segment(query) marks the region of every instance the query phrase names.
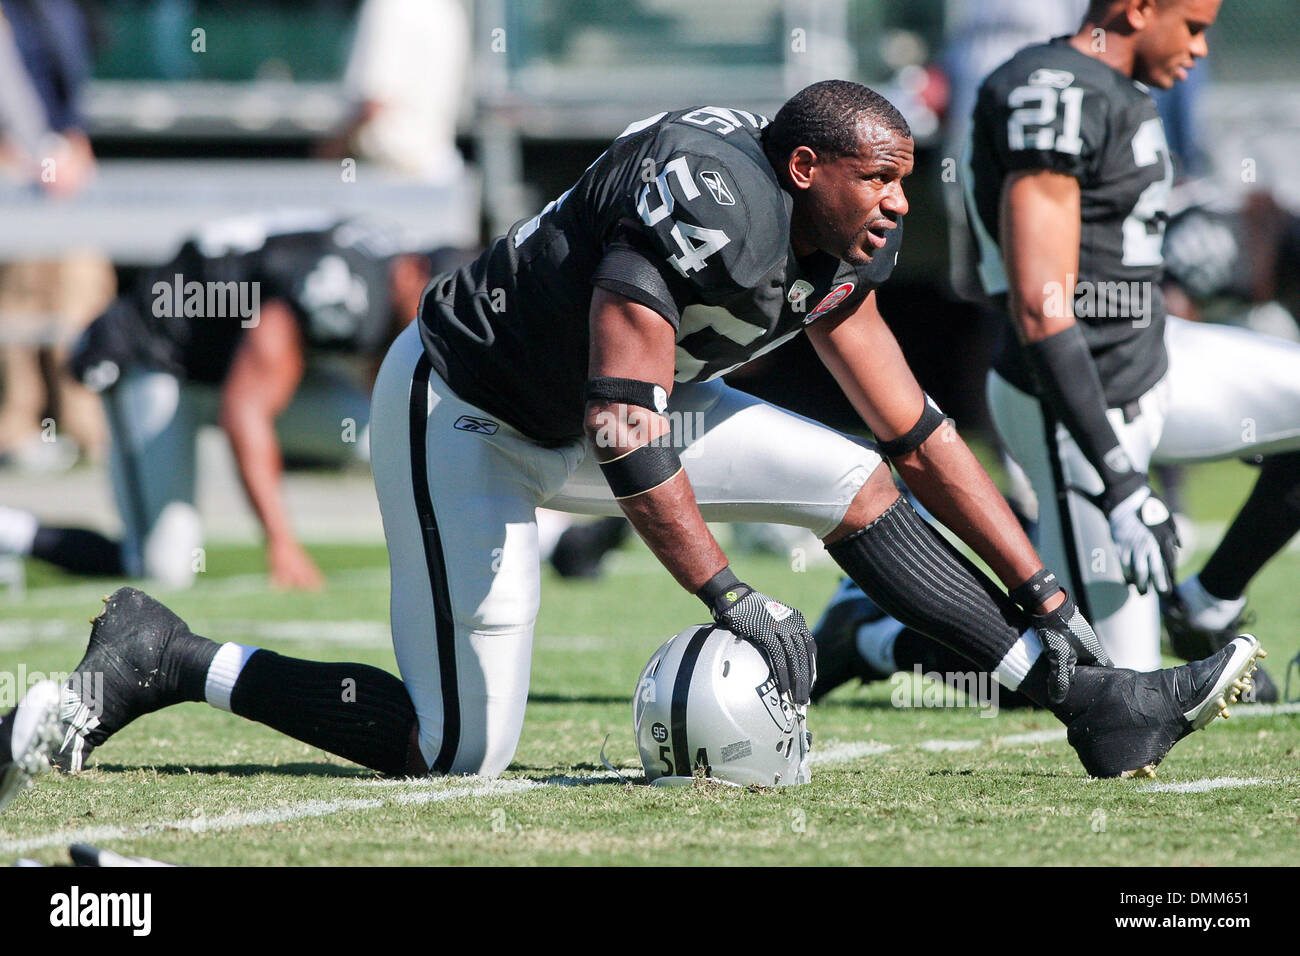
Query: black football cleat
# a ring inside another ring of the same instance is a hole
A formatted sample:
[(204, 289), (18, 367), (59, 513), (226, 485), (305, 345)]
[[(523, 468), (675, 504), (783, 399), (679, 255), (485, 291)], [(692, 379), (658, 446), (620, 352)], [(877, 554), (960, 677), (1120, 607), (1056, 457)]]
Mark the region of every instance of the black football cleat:
[(840, 686), (856, 678), (865, 684), (891, 676), (872, 667), (857, 649), (857, 632), (862, 625), (886, 620), (887, 615), (851, 581), (845, 578), (812, 634), (817, 648), (817, 675), (810, 699), (815, 703)]
[(59, 715), (60, 691), (57, 682), (46, 680), (33, 685), (13, 711), (0, 719), (0, 811), (9, 804), (35, 777), (49, 768), (49, 756), (59, 741)]
[(104, 599), (103, 611), (93, 619), (88, 649), (72, 675), (62, 684), (62, 738), (51, 763), (63, 771), (80, 771), (93, 749), (136, 718), (188, 698), (179, 691), (187, 643), (206, 640), (195, 636), (182, 619), (152, 597), (135, 588), (123, 587)]
[(1055, 711), (1067, 725), (1067, 737), (1090, 776), (1105, 778), (1155, 775), (1155, 768), (1176, 742), (1220, 716), (1229, 717), (1229, 708), (1250, 685), (1250, 676), (1265, 653), (1255, 637), (1242, 634), (1208, 659), (1158, 671), (1140, 672), (1125, 669), (1078, 666), (1066, 703)]
[(600, 575), (602, 563), (607, 554), (621, 545), (630, 536), (631, 524), (624, 517), (604, 517), (592, 522), (572, 525), (561, 534), (550, 557), (550, 563), (562, 577), (594, 579)]
[[(1161, 614), (1173, 654), (1183, 660), (1194, 661), (1208, 657), (1224, 647), (1253, 622), (1254, 614), (1246, 611), (1226, 627), (1217, 630), (1203, 627), (1194, 622), (1182, 597), (1175, 590), (1161, 597)], [(1243, 703), (1276, 703), (1279, 699), (1278, 688), (1267, 672), (1260, 666), (1253, 675), (1253, 684), (1242, 694)]]

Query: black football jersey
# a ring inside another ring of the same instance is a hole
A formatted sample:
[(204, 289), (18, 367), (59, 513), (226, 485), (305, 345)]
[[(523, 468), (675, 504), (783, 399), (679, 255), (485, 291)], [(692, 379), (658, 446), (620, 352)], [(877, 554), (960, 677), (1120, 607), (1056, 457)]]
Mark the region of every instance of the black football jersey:
[(790, 339), (808, 323), (855, 307), (892, 272), (901, 239), (901, 222), (868, 265), (853, 266), (820, 252), (797, 260), (788, 242), (791, 202), (762, 151), (760, 133), (768, 120), (740, 109), (704, 107), (661, 113), (629, 126), (567, 192), (493, 243), (474, 263), (431, 282), (419, 312), (420, 331), (434, 367), (458, 395), (541, 442), (566, 442), (581, 437), (589, 356), (589, 312), (593, 285), (621, 294), (658, 312), (676, 331), (676, 382), (698, 382), (718, 377)]
[[(308, 351), (338, 351), (360, 355), (382, 355), (394, 333), (389, 281), (390, 260), (398, 251), (398, 234), (381, 227), (311, 215), (230, 219), (213, 224), (185, 242), (174, 258), (162, 266), (146, 270), (133, 290), (95, 324), (110, 323), (112, 330), (94, 330), (87, 340), (115, 341), (114, 358), (156, 367), (192, 381), (219, 382), (226, 377), (243, 334), (255, 323), (256, 309), (276, 298), (288, 304), (299, 323)], [(96, 356), (80, 356), (79, 364), (90, 365)]]
[[(1076, 50), (1063, 38), (1023, 49), (986, 78), (978, 93), (964, 179), (970, 224), (980, 253), (979, 271), (986, 293), (998, 298), (1008, 292), (1004, 263), (997, 243), (1000, 199), (1005, 178), (1016, 171), (1049, 169), (1077, 178), (1081, 192), (1081, 236), (1074, 312), (1097, 365), (1109, 404), (1117, 406), (1137, 398), (1165, 375), (1168, 360), (1163, 344), (1164, 304), (1159, 285), (1162, 273), (1162, 246), (1173, 167), (1160, 117), (1146, 87), (1094, 58)], [(1009, 321), (997, 370), (1020, 389), (1035, 390)]]

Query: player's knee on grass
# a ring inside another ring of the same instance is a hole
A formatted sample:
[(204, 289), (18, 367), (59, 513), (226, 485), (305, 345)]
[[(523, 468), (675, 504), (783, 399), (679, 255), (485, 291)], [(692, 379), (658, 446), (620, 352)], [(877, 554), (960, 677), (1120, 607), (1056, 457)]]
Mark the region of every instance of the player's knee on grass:
[[(439, 643), (436, 673), (420, 667), (418, 675), (404, 665), (403, 674), (419, 723), (419, 748), (430, 773), (496, 776), (505, 770), (513, 758), (521, 734), (528, 697), (533, 629), (533, 623), (495, 628), (472, 628), (463, 620), (456, 623), (454, 645)], [(443, 668), (454, 667), (454, 680), (444, 680)]]

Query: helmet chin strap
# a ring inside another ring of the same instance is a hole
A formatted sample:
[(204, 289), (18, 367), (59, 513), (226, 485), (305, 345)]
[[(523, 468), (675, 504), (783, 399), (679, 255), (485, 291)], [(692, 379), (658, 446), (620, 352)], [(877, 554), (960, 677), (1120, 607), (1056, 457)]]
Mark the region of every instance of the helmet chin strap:
[(626, 785), (630, 785), (630, 781), (616, 768), (612, 764), (607, 757), (605, 752), (610, 734), (607, 733), (602, 743), (599, 754), (599, 758), (602, 764), (617, 777), (620, 782)]

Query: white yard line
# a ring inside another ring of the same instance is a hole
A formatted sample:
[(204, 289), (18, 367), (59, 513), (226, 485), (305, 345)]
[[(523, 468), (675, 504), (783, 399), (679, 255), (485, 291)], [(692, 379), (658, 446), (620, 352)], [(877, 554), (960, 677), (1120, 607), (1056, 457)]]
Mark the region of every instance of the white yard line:
[(930, 752), (961, 751), (973, 750), (985, 744), (1016, 746), (1026, 744), (1035, 744), (1059, 741), (1066, 739), (1066, 731), (1064, 727), (1023, 733), (972, 739), (931, 739), (920, 742), (917, 746), (921, 749)]
[(1002, 736), (993, 738), (1001, 744), (1010, 745), (1033, 744), (1052, 742), (1066, 739), (1067, 732), (1065, 727), (1049, 729)]
[[(359, 648), (389, 647), (392, 643), (388, 624), (369, 620), (293, 620), (209, 619), (197, 614), (190, 622), (195, 633), (212, 636), (216, 640), (232, 640), (248, 642), (271, 641), (310, 644), (355, 646)], [(76, 641), (84, 643), (90, 632), (89, 624), (59, 619), (41, 621), (30, 619), (0, 620), (0, 650), (20, 650), (27, 647)]]
[[(381, 790), (384, 796), (338, 800), (310, 800), (275, 808), (232, 812), (215, 816), (140, 823), (125, 826), (107, 825), (61, 830), (0, 843), (0, 857), (15, 856), (51, 846), (65, 846), (74, 843), (98, 843), (151, 836), (167, 832), (205, 833), (271, 825), (297, 820), (379, 808), (387, 804), (418, 805), (455, 800), (514, 795), (522, 792), (553, 787), (584, 786), (617, 782), (617, 776), (609, 771), (598, 771), (591, 774), (551, 777), (544, 780), (514, 779), (474, 782), (475, 777), (462, 782), (445, 778), (409, 778), (353, 781), (356, 787)], [(869, 741), (832, 743), (816, 756), (815, 762), (822, 764), (843, 762), (891, 750), (890, 745)], [(639, 771), (626, 767), (628, 775), (639, 776)]]
[(1288, 703), (1268, 704), (1234, 704), (1230, 709), (1232, 718), (1243, 717), (1267, 717), (1291, 714), (1300, 714), (1300, 700)]
[(36, 836), (0, 843), (0, 856), (16, 855), (51, 846), (64, 846), (76, 843), (102, 843), (107, 841), (138, 838), (173, 831), (202, 833), (271, 825), (297, 820), (379, 808), (388, 803), (414, 805), (480, 797), (505, 796), (545, 786), (532, 780), (497, 780), (458, 786), (439, 781), (443, 786), (414, 791), (400, 791), (384, 798), (332, 800), (310, 800), (275, 808), (232, 812), (215, 816), (142, 823), (125, 826), (106, 825), (54, 831)]
[(815, 746), (809, 758), (811, 763), (815, 765), (842, 763), (869, 756), (873, 756), (885, 753), (894, 749), (893, 745), (875, 741), (849, 742), (833, 741), (822, 747)]
[(917, 747), (928, 752), (963, 751), (976, 749), (986, 741), (980, 739), (962, 739), (958, 740), (946, 739), (931, 739), (920, 742)]
[[(198, 613), (189, 622), (195, 632), (219, 641), (231, 640), (254, 644), (265, 641), (323, 645), (354, 646), (360, 649), (391, 647), (391, 635), (388, 623), (369, 619), (339, 620), (265, 620), (216, 617)], [(0, 650), (20, 650), (35, 646), (75, 642), (84, 643), (90, 632), (89, 624), (65, 619), (10, 618), (0, 620)], [(613, 638), (590, 635), (553, 635), (537, 634), (535, 638), (535, 649), (545, 651), (572, 652), (608, 649), (614, 642)]]
[[(11, 606), (18, 608), (66, 607), (83, 600), (91, 611), (98, 613), (99, 598), (121, 586), (121, 581), (106, 580), (87, 584), (73, 584), (36, 588), (28, 591), (21, 600), (13, 601)], [(266, 574), (259, 573), (236, 575), (206, 580), (197, 588), (188, 590), (164, 589), (145, 584), (144, 590), (164, 601), (182, 595), (190, 595), (196, 598), (237, 596), (270, 593)], [(382, 568), (365, 568), (333, 572), (327, 575), (327, 584), (339, 587), (385, 586), (388, 582), (389, 571)]]
[[(335, 800), (310, 800), (275, 808), (232, 812), (215, 816), (140, 823), (125, 826), (109, 825), (60, 830), (26, 838), (0, 842), (0, 856), (14, 856), (47, 847), (138, 838), (168, 832), (204, 833), (270, 825), (297, 820), (379, 808), (387, 804), (418, 805), (464, 799), (510, 795), (550, 787), (584, 786), (616, 782), (619, 778), (610, 771), (598, 771), (591, 774), (549, 777), (543, 780), (521, 779), (496, 780), (431, 778), (369, 779), (353, 781), (355, 787), (382, 790), (384, 797)], [(917, 748), (930, 752), (974, 750), (985, 744), (1013, 746), (1054, 742), (1066, 738), (1064, 727), (988, 738), (934, 739), (918, 742)], [(815, 766), (840, 764), (893, 751), (898, 746), (876, 741), (832, 741), (813, 751), (810, 760)], [(1139, 792), (1194, 793), (1280, 782), (1262, 778), (1222, 777), (1177, 783), (1154, 783), (1137, 786)], [(1300, 712), (1299, 705), (1248, 705), (1237, 713), (1253, 712), (1256, 716)], [(623, 768), (629, 776), (640, 777), (639, 770)]]
[(1220, 777), (1182, 782), (1159, 782), (1139, 785), (1135, 790), (1142, 792), (1199, 793), (1220, 789), (1236, 788), (1281, 782), (1276, 779)]

